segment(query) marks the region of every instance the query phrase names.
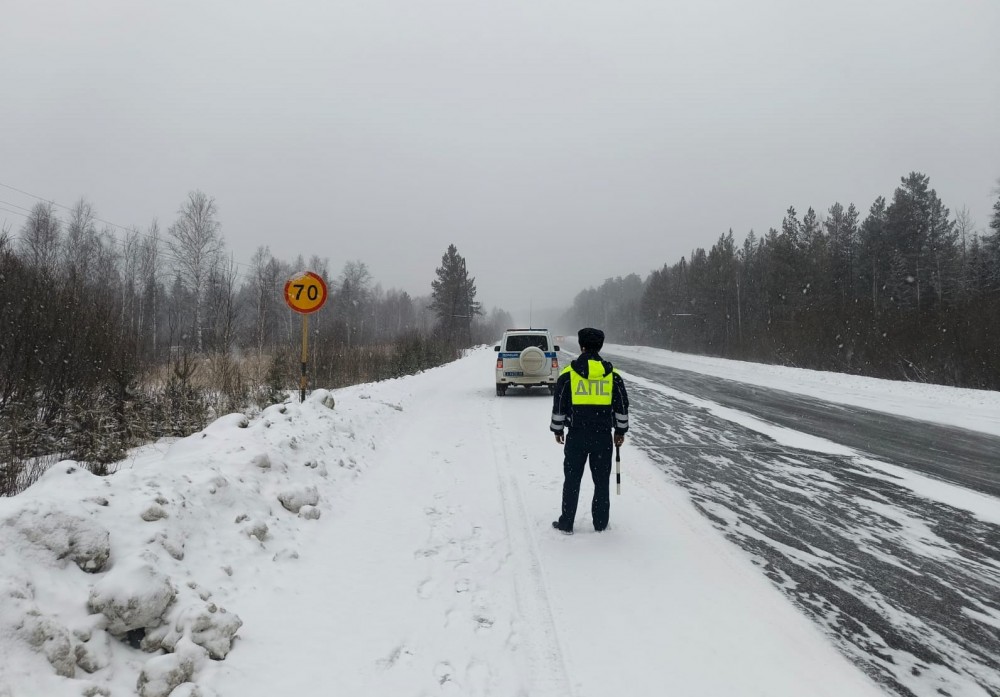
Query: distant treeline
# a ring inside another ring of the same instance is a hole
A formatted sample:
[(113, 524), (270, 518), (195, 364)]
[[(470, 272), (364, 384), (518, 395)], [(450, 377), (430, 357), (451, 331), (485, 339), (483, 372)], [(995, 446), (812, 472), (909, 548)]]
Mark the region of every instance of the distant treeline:
[(607, 328), (610, 339), (624, 343), (643, 343), (680, 351), (809, 368), (975, 388), (1000, 389), (1000, 196), (994, 206), (988, 232), (979, 233), (965, 210), (952, 217), (923, 174), (913, 173), (903, 179), (889, 202), (879, 196), (862, 219), (854, 205), (833, 204), (822, 221), (811, 207), (802, 217), (790, 207), (780, 227), (759, 238), (752, 230), (739, 246), (730, 230), (707, 251), (697, 248), (689, 258), (665, 265), (644, 280), (637, 275), (607, 280), (601, 287), (585, 290), (577, 296), (567, 318), (574, 325), (593, 324)]
[(156, 221), (144, 230), (132, 228), (120, 233), (97, 217), (91, 205), (83, 199), (60, 217), (53, 203), (35, 204), (19, 230), (0, 230), (0, 496), (20, 490), (56, 458), (84, 460), (98, 473), (125, 454), (125, 449), (164, 435), (183, 436), (202, 428), (214, 414), (259, 408), (284, 398), (298, 383), (302, 321), (282, 301), (285, 280), (308, 268), (327, 278), (331, 296), (324, 308), (310, 317), (309, 386), (334, 387), (409, 374), (452, 360), (464, 346), (493, 340), (511, 319), (499, 309), (484, 319), (462, 256), (451, 246), (436, 277), (428, 268), (428, 297), (419, 298), (375, 284), (365, 263), (351, 260), (335, 277), (322, 257), (284, 262), (261, 247), (247, 264), (238, 264), (226, 253), (214, 199), (194, 191), (180, 207), (176, 221), (162, 234)]

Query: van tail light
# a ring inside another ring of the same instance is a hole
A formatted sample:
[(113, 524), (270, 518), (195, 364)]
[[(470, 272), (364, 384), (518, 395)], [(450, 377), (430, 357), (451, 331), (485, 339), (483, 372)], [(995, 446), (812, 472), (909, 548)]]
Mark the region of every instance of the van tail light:
[(558, 359), (553, 357), (551, 367), (554, 369), (558, 369)]
[(503, 364), (503, 360), (502, 358), (498, 358), (497, 360), (496, 367), (497, 370), (502, 370), (504, 366)]

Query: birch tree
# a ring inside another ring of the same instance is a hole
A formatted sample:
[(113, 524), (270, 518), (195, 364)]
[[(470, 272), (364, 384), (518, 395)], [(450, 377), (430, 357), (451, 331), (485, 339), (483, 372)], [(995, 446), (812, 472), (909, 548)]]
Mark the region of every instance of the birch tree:
[(265, 347), (273, 341), (273, 326), (278, 310), (277, 303), (281, 270), (279, 262), (272, 256), (269, 247), (259, 246), (251, 261), (250, 279), (254, 308), (253, 341), (260, 361), (263, 356)]
[(158, 300), (161, 269), (160, 231), (158, 222), (155, 218), (150, 225), (141, 244), (140, 261), (140, 274), (144, 283), (144, 290), (137, 332), (140, 338), (143, 334), (147, 309), (149, 318), (152, 356), (156, 357), (159, 305)]
[(189, 192), (188, 198), (178, 211), (178, 218), (169, 229), (170, 238), (167, 243), (173, 259), (174, 270), (193, 300), (193, 327), (196, 339), (196, 351), (203, 352), (203, 315), (208, 280), (219, 262), (223, 245), (214, 199), (199, 191)]
[(22, 258), (30, 265), (36, 268), (52, 271), (55, 267), (58, 260), (61, 231), (61, 223), (56, 215), (52, 204), (40, 202), (34, 205), (23, 227), (19, 240), (19, 245)]

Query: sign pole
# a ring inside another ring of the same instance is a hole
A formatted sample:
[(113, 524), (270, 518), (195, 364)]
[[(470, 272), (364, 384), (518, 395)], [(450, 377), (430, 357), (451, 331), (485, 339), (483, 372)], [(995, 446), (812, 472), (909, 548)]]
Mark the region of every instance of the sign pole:
[(302, 315), (302, 332), (300, 390), (300, 402), (305, 402), (307, 383), (308, 345), (308, 318), (309, 314), (316, 312), (325, 304), (328, 294), (326, 284), (322, 277), (311, 271), (305, 271), (290, 279), (285, 283), (284, 292), (285, 302), (293, 311)]
[(302, 344), (301, 365), (300, 388), (300, 402), (304, 402), (306, 394), (307, 378), (308, 344), (308, 315), (302, 315)]

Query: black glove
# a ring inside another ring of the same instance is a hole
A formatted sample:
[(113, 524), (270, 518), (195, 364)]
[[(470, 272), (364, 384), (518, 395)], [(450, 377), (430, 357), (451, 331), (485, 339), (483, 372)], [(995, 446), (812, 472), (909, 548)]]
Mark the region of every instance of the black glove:
[(554, 432), (556, 442), (559, 444), (564, 444), (565, 440), (564, 433), (562, 432)]
[(625, 436), (624, 432), (620, 434), (614, 434), (614, 445), (617, 447), (621, 447), (624, 442)]

